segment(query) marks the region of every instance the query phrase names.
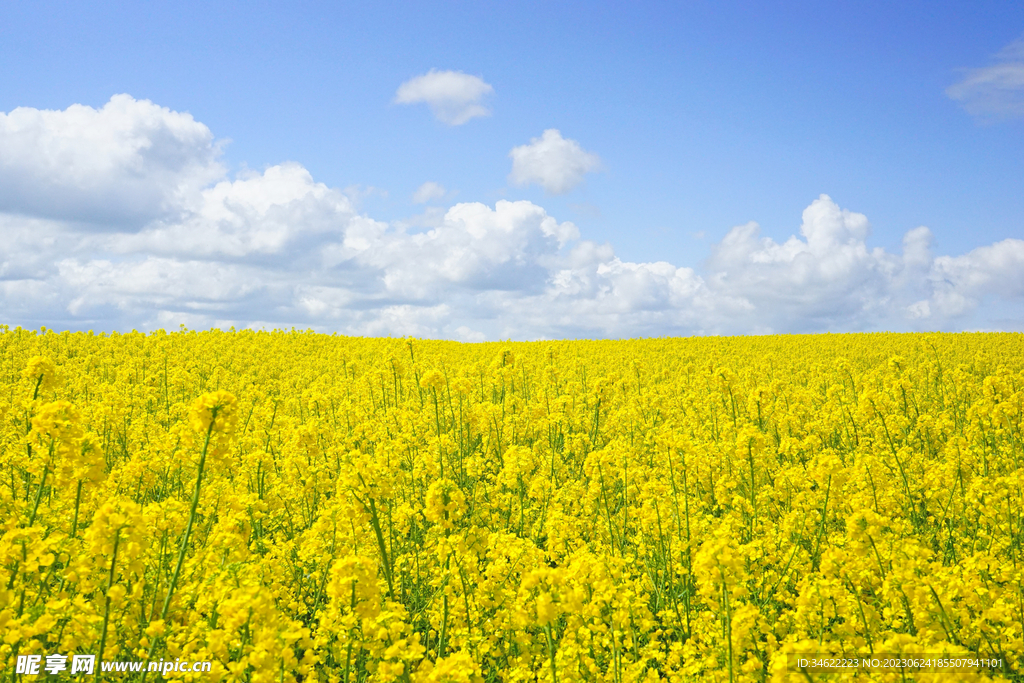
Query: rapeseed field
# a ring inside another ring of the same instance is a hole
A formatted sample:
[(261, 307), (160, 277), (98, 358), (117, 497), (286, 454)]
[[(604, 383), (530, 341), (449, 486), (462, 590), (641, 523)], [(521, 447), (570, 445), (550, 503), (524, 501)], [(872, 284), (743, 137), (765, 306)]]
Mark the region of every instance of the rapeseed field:
[[(349, 338), (301, 332), (54, 333), (4, 329), (0, 337), (0, 677), (13, 680), (341, 681), (605, 681), (1018, 680), (1024, 665), (1024, 469), (1024, 337), (1019, 334), (884, 334), (466, 344), (442, 341)], [(954, 658), (982, 661), (958, 674), (859, 668), (823, 674), (812, 663), (824, 659)], [(209, 672), (76, 672), (58, 663), (76, 654), (107, 661), (210, 662)], [(27, 674), (29, 658), (57, 672)]]

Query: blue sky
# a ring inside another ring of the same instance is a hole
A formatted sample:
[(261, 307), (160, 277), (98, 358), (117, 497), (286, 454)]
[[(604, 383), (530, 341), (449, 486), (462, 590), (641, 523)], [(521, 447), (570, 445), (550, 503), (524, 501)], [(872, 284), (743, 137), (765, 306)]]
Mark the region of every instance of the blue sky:
[[(0, 314), (11, 324), (96, 329), (196, 325), (297, 325), (360, 334), (410, 334), (475, 339), (909, 329), (1020, 329), (1024, 327), (1024, 4), (1002, 3), (6, 3), (0, 7), (0, 112), (8, 112), (6, 133), (0, 133), (0, 225), (9, 234), (0, 277), (4, 285)], [(112, 146), (66, 122), (73, 104), (102, 111), (114, 95), (125, 94), (134, 102), (85, 126), (127, 136), (161, 159), (159, 164), (116, 155), (101, 163)], [(466, 105), (448, 103), (438, 118), (437, 92), (421, 92), (423, 102), (398, 103), (399, 86), (434, 71), (490, 87)], [(453, 124), (452, 106), (482, 106), (489, 113)], [(227, 223), (210, 202), (251, 202)], [(910, 264), (904, 245), (909, 230), (928, 253)], [(443, 187), (424, 203), (413, 200), (426, 181)], [(236, 183), (233, 200), (210, 194), (218, 182)], [(194, 195), (169, 208), (171, 189), (187, 186)], [(197, 128), (181, 139), (180, 115), (189, 114)], [(802, 225), (820, 225), (817, 252)], [(369, 221), (377, 226), (370, 241), (354, 239)], [(526, 147), (518, 176), (509, 154)], [(110, 171), (110, 186), (89, 184)], [(66, 112), (48, 120), (40, 111)]]

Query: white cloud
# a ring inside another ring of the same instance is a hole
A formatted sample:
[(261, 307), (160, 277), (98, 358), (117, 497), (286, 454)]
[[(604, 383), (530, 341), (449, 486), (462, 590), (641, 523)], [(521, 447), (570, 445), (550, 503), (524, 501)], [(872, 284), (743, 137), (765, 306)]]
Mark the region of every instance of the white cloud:
[[(919, 226), (905, 233), (901, 254), (869, 246), (870, 226), (866, 216), (844, 209), (824, 194), (806, 207), (798, 233), (781, 242), (761, 237), (756, 223), (734, 227), (712, 250), (705, 265), (695, 269), (665, 262), (628, 262), (617, 257), (612, 246), (584, 240), (572, 222), (561, 222), (533, 202), (460, 203), (407, 222), (381, 222), (358, 212), (346, 192), (316, 182), (304, 167), (292, 162), (229, 178), (222, 174), (198, 186), (195, 173), (148, 175), (146, 182), (161, 199), (149, 213), (139, 212), (131, 194), (110, 193), (104, 206), (65, 204), (70, 214), (57, 217), (42, 204), (5, 205), (0, 216), (0, 306), (9, 324), (79, 329), (148, 329), (177, 326), (306, 327), (352, 334), (437, 336), (459, 339), (536, 338), (912, 329), (1020, 328), (1024, 306), (1024, 240), (1008, 239), (958, 255), (934, 255), (929, 228)], [(37, 197), (84, 196), (96, 179), (71, 174), (57, 184), (31, 188)], [(135, 156), (110, 153), (105, 159), (104, 182), (130, 175)], [(139, 148), (152, 149), (167, 142), (159, 125), (139, 134), (134, 117), (121, 120), (137, 136)], [(44, 161), (51, 149), (77, 145), (79, 132), (57, 128), (51, 146), (38, 150)], [(139, 110), (202, 127), (184, 116), (145, 103)], [(35, 169), (28, 149), (20, 151), (21, 167)], [(112, 140), (128, 135), (108, 123)], [(183, 179), (194, 187), (179, 193)]]
[(107, 304), (136, 315), (152, 309), (186, 309), (199, 312), (224, 310), (234, 303), (268, 286), (256, 269), (229, 264), (148, 256), (120, 263), (96, 259), (91, 260), (65, 259), (56, 264), (61, 283), (76, 294), (68, 303), (68, 311), (74, 316)]
[(901, 267), (899, 258), (878, 249), (868, 250), (865, 240), (869, 232), (869, 223), (864, 215), (840, 209), (829, 197), (823, 195), (804, 211), (799, 237), (793, 236), (781, 245), (770, 239), (758, 239), (758, 225), (753, 223), (733, 228), (719, 244), (714, 246), (707, 268), (708, 281), (715, 290), (748, 301), (756, 311), (772, 310), (771, 320), (758, 321), (765, 324), (783, 325), (787, 330), (802, 325), (826, 325), (843, 321), (861, 320), (874, 314), (872, 309), (886, 297), (889, 282)]
[(970, 114), (983, 118), (1006, 118), (1024, 116), (1024, 35), (995, 55), (995, 63), (985, 67), (966, 70), (964, 78), (959, 82), (947, 88), (945, 92), (951, 98), (959, 102)]
[(532, 138), (529, 144), (516, 147), (510, 151), (509, 156), (513, 162), (512, 170), (509, 176), (509, 181), (516, 185), (523, 186), (531, 184), (538, 184), (551, 194), (563, 194), (571, 190), (582, 182), (584, 174), (601, 169), (601, 160), (596, 154), (583, 150), (577, 141), (563, 138), (558, 129), (548, 129), (538, 138)]
[(218, 160), (220, 149), (209, 129), (186, 113), (176, 112), (123, 94), (114, 96), (100, 109), (75, 104), (60, 112), (21, 107), (0, 115), (0, 211), (104, 225), (140, 225), (156, 217), (176, 215), (194, 199), (202, 189), (225, 173)]
[(433, 69), (426, 74), (412, 78), (400, 85), (396, 93), (394, 101), (399, 104), (426, 103), (439, 121), (451, 125), (461, 125), (473, 118), (490, 115), (490, 110), (480, 103), (484, 97), (494, 92), (493, 87), (478, 77), (456, 71), (440, 71)]
[(481, 203), (460, 203), (448, 211), (439, 227), (419, 234), (386, 233), (360, 259), (382, 268), (385, 287), (392, 295), (426, 298), (448, 293), (452, 285), (471, 291), (540, 291), (544, 289), (549, 267), (557, 257), (560, 247), (580, 236), (573, 223), (559, 223), (540, 207), (526, 201), (512, 202), (500, 200), (493, 209)]
[(139, 252), (239, 259), (261, 255), (277, 255), (315, 246), (338, 228), (339, 222), (353, 218), (356, 214), (346, 194), (315, 182), (307, 170), (298, 164), (288, 163), (268, 168), (263, 174), (252, 174), (234, 181), (224, 180), (203, 191), (194, 209), (177, 221), (155, 220), (139, 233), (114, 236), (103, 241), (112, 250), (119, 253)]
[(465, 326), (461, 326), (455, 329), (456, 337), (458, 340), (468, 342), (483, 342), (488, 340), (485, 334), (481, 332), (473, 330)]
[(1006, 239), (992, 245), (977, 248), (966, 254), (957, 257), (943, 256), (935, 259), (929, 274), (933, 290), (932, 305), (938, 314), (951, 317), (963, 315), (977, 309), (984, 298), (996, 293), (1011, 300), (1024, 299), (1024, 239)]
[(430, 202), (431, 200), (443, 198), (446, 194), (446, 190), (441, 184), (431, 181), (427, 181), (420, 186), (415, 192), (412, 197), (413, 202), (418, 204)]

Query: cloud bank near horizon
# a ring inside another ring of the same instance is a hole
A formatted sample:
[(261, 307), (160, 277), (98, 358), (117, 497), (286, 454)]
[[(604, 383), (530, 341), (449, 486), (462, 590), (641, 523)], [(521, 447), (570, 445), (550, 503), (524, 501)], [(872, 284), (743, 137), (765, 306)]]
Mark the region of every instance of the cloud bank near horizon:
[[(220, 148), (210, 129), (190, 116), (120, 94), (98, 110), (78, 104), (58, 112), (21, 108), (0, 116), (0, 276), (1, 322), (35, 328), (117, 330), (189, 327), (305, 327), (354, 335), (407, 335), (468, 340), (901, 330), (1022, 329), (1024, 302), (1024, 240), (1008, 239), (955, 256), (933, 254), (929, 228), (919, 227), (905, 233), (900, 254), (869, 246), (870, 226), (866, 216), (842, 208), (824, 193), (804, 209), (798, 233), (782, 243), (760, 236), (756, 222), (735, 227), (717, 244), (701, 268), (620, 260), (612, 245), (588, 241), (573, 222), (560, 221), (530, 201), (463, 202), (433, 216), (427, 229), (413, 231), (404, 223), (386, 223), (361, 213), (344, 191), (319, 183), (298, 163), (284, 163), (230, 176), (219, 160)], [(436, 197), (441, 186), (421, 189), (423, 197)]]

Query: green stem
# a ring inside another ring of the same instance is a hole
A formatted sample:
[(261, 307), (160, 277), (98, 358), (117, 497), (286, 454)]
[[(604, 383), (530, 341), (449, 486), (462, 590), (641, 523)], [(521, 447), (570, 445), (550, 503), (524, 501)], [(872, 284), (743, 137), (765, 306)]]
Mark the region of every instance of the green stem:
[(111, 601), (110, 593), (114, 580), (116, 563), (120, 532), (120, 527), (115, 532), (112, 556), (108, 579), (105, 601), (105, 606), (101, 637), (97, 659), (100, 663), (102, 660), (107, 636)]
[(437, 658), (440, 659), (444, 657), (447, 636), (447, 632), (449, 612), (448, 598), (447, 593), (444, 593), (442, 597), (443, 601), (443, 611), (442, 628), (439, 638)]
[(71, 537), (74, 538), (77, 533), (82, 487), (82, 481), (78, 479), (75, 504), (75, 509)]
[[(211, 419), (205, 439), (198, 467), (196, 483), (192, 499), (188, 521), (182, 539), (176, 564), (159, 617), (161, 621), (165, 620), (178, 581), (190, 538), (198, 505), (206, 458), (209, 444), (217, 417), (217, 407), (212, 410)], [(160, 638), (154, 637), (147, 654), (147, 660), (152, 660), (153, 654)], [(144, 683), (147, 671), (144, 671), (141, 681)]]
[[(350, 631), (346, 654), (346, 660), (344, 672), (344, 683), (349, 683), (352, 649), (353, 645), (352, 641), (353, 635)], [(350, 609), (354, 612), (356, 604), (356, 585), (354, 580), (352, 586)]]
[(369, 505), (369, 509), (371, 516), (371, 522), (382, 558), (382, 563), (388, 585), (388, 589), (389, 597), (394, 599), (394, 594), (392, 570), (389, 557), (379, 521), (379, 517), (377, 511), (374, 498), (368, 496)]
[(725, 576), (723, 571), (720, 567), (719, 571), (722, 582), (722, 601), (725, 613), (725, 626), (727, 641), (728, 667), (729, 677), (730, 683), (734, 682), (733, 661), (733, 648), (731, 626), (731, 609), (729, 603)]
[[(46, 478), (49, 471), (49, 466), (50, 460), (48, 459), (43, 471), (42, 477), (39, 484), (30, 516), (27, 527), (33, 526), (39, 507)], [(51, 459), (52, 459), (53, 449), (53, 444), (51, 441), (50, 452)]]
[(557, 683), (558, 679), (557, 674), (555, 656), (555, 647), (553, 638), (551, 632), (551, 627), (548, 623), (544, 628), (547, 641), (549, 658), (552, 678), (553, 683)]
[(180, 548), (176, 564), (161, 611), (160, 620), (165, 619), (172, 599), (188, 547), (193, 527), (200, 496), (201, 486), (209, 443), (215, 422), (216, 412), (214, 410), (214, 417), (211, 421), (206, 436), (198, 468), (196, 484), (193, 493), (188, 520)]

